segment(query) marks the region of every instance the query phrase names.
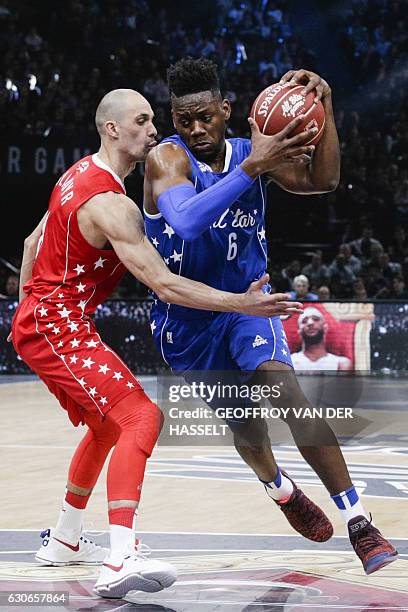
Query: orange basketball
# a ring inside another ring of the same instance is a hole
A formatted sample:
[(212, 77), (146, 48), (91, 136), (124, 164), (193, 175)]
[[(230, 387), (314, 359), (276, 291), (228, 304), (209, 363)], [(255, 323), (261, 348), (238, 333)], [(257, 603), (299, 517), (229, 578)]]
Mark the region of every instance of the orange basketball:
[(309, 130), (314, 127), (318, 128), (317, 134), (303, 145), (316, 145), (320, 140), (323, 134), (325, 123), (325, 115), (324, 108), (321, 102), (315, 103), (316, 90), (311, 91), (305, 96), (299, 93), (304, 89), (304, 85), (289, 85), (289, 83), (279, 84), (269, 86), (260, 93), (253, 104), (250, 115), (256, 122), (261, 132), (266, 135), (274, 135), (280, 131), (295, 118), (301, 114), (305, 115), (304, 121), (290, 135), (295, 135), (305, 130)]

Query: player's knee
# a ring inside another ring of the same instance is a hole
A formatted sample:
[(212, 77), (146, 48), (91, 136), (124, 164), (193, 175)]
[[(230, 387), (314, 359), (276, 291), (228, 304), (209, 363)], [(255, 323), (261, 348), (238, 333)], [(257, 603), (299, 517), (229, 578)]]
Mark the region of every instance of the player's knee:
[(121, 431), (121, 436), (124, 432), (133, 433), (131, 437), (135, 445), (149, 457), (155, 445), (163, 425), (164, 419), (162, 411), (143, 392), (139, 392), (135, 398), (133, 394), (112, 408), (110, 414), (111, 418), (115, 420)]
[(135, 430), (136, 436), (135, 441), (148, 458), (150, 456), (158, 438), (164, 422), (164, 415), (157, 405), (150, 400), (148, 400), (144, 406), (140, 408), (141, 414), (140, 427)]
[(234, 443), (236, 447), (245, 447), (255, 453), (260, 454), (264, 452), (265, 447), (269, 445), (268, 427), (264, 419), (252, 419), (241, 425), (232, 429), (234, 436)]

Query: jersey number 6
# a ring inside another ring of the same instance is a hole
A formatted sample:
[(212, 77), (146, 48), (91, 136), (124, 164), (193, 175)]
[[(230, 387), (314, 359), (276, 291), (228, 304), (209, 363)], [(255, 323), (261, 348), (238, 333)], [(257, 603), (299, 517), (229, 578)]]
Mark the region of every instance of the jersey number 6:
[(237, 255), (238, 248), (236, 242), (237, 238), (237, 234), (235, 232), (231, 232), (228, 237), (228, 246), (227, 261), (230, 261), (234, 259)]

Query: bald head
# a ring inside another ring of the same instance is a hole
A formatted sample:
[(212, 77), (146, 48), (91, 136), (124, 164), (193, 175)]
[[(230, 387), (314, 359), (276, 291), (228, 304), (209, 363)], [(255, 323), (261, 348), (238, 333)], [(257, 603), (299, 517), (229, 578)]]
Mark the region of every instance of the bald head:
[(106, 136), (106, 122), (111, 121), (120, 124), (129, 113), (137, 114), (142, 113), (151, 112), (151, 108), (149, 103), (141, 94), (134, 90), (128, 89), (117, 89), (109, 92), (103, 97), (96, 110), (95, 119), (96, 127), (101, 137)]

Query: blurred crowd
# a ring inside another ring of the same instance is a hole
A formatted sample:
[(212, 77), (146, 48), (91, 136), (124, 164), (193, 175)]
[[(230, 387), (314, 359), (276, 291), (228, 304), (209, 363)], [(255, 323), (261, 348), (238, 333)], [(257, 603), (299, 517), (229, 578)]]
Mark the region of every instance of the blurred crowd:
[[(250, 103), (262, 88), (277, 80), (289, 69), (303, 67), (319, 72), (319, 40), (311, 50), (305, 43), (285, 0), (210, 0), (178, 3), (178, 10), (163, 0), (71, 0), (61, 3), (42, 0), (38, 7), (27, 1), (0, 0), (0, 122), (3, 132), (49, 137), (94, 134), (93, 114), (98, 101), (108, 90), (118, 87), (131, 87), (143, 91), (154, 107), (159, 139), (172, 132), (165, 70), (170, 63), (186, 55), (210, 57), (219, 65), (224, 95), (232, 101), (233, 115), (228, 127), (228, 137), (248, 135), (246, 119)], [(270, 269), (275, 288), (293, 291), (297, 297), (309, 294), (311, 299), (406, 299), (408, 275), (408, 123), (408, 14), (405, 0), (349, 0), (339, 3), (334, 17), (332, 42), (347, 64), (348, 86), (334, 83), (336, 119), (342, 150), (342, 179), (336, 192), (317, 198), (316, 206), (306, 207), (301, 220), (302, 241), (313, 246), (297, 251), (296, 259), (288, 250), (274, 251)], [(128, 279), (119, 291), (121, 296), (144, 295), (145, 290)], [(7, 296), (14, 282), (6, 289), (8, 274), (1, 272), (0, 291)], [(336, 80), (336, 66), (332, 66), (331, 79)]]

